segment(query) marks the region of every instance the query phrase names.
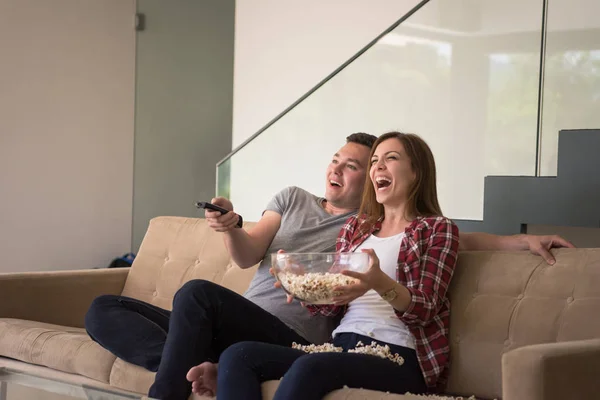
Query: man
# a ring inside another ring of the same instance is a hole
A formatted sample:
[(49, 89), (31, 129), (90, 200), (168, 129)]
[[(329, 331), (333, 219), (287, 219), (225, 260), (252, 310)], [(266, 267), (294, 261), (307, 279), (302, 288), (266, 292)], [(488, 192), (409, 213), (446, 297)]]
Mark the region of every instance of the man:
[[(363, 133), (356, 133), (349, 136), (346, 143), (333, 157), (326, 171), (326, 189), (324, 198), (319, 198), (297, 187), (289, 187), (278, 193), (267, 206), (262, 217), (253, 228), (247, 231), (236, 227), (238, 217), (234, 212), (232, 203), (222, 198), (213, 199), (213, 203), (231, 211), (223, 215), (218, 212), (205, 211), (206, 222), (216, 231), (224, 233), (224, 241), (234, 261), (243, 269), (262, 261), (246, 293), (242, 296), (211, 282), (200, 280), (187, 282), (174, 296), (172, 313), (139, 301), (118, 296), (101, 296), (95, 300), (86, 316), (86, 328), (93, 339), (122, 359), (158, 372), (148, 395), (164, 400), (188, 398), (191, 383), (186, 380), (186, 373), (195, 390), (209, 393), (214, 390), (216, 369), (209, 361), (217, 362), (221, 352), (236, 342), (249, 340), (288, 345), (294, 342), (303, 344), (327, 341), (336, 321), (323, 317), (313, 317), (297, 302), (287, 304), (281, 290), (273, 287), (274, 279), (269, 273), (270, 255), (281, 249), (290, 252), (330, 252), (335, 250), (335, 238), (346, 219), (357, 211), (365, 182), (369, 153), (377, 137)], [(572, 246), (559, 237), (521, 235), (505, 237), (486, 234), (463, 234), (461, 238), (462, 249), (490, 249), (529, 250), (542, 255), (551, 263), (550, 247)]]

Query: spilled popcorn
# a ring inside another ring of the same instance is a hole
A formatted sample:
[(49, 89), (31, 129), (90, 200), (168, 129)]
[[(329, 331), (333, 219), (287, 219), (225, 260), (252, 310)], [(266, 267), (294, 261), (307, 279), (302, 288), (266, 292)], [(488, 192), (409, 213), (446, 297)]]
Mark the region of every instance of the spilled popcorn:
[(440, 395), (416, 395), (409, 393), (405, 393), (404, 397), (407, 397), (407, 400), (477, 400), (475, 396), (471, 396), (467, 398), (461, 396), (457, 397), (453, 397)]
[(354, 349), (347, 350), (350, 353), (356, 353), (373, 355), (378, 356), (382, 358), (386, 358), (400, 365), (404, 365), (404, 359), (398, 354), (391, 354), (390, 349), (388, 345), (383, 346), (379, 345), (374, 341), (369, 345), (365, 346), (360, 340)]
[(326, 343), (322, 345), (316, 345), (312, 344), (308, 345), (301, 345), (295, 342), (292, 343), (292, 348), (310, 353), (336, 352), (341, 352), (343, 351), (342, 347), (336, 347), (330, 343)]
[[(374, 341), (369, 345), (364, 345), (360, 340), (354, 349), (349, 349), (347, 353), (354, 353), (371, 355), (389, 359), (391, 361), (400, 365), (404, 365), (404, 359), (398, 354), (391, 354), (390, 349), (388, 345), (383, 346), (379, 345)], [(292, 348), (310, 353), (337, 352), (341, 352), (344, 350), (340, 347), (336, 347), (329, 343), (321, 345), (301, 345), (294, 342), (292, 344)]]
[[(404, 359), (397, 354), (392, 355), (388, 346), (377, 345), (374, 341), (366, 347), (360, 340), (354, 349), (347, 350), (350, 353), (356, 353), (373, 355), (388, 359), (401, 365), (404, 363)], [(310, 353), (337, 352), (343, 352), (342, 347), (337, 347), (330, 343), (326, 343), (322, 345), (301, 345), (295, 342), (292, 343), (292, 348)], [(475, 396), (465, 397), (455, 397), (440, 395), (416, 395), (408, 392), (403, 395), (409, 400), (477, 400)], [(347, 385), (343, 385), (343, 389), (347, 390), (351, 388)], [(385, 392), (389, 394), (391, 392)]]

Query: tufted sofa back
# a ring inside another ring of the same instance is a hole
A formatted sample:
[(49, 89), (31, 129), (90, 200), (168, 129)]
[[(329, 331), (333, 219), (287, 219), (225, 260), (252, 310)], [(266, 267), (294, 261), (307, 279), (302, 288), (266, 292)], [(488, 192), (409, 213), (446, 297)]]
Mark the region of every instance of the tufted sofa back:
[(451, 366), (448, 393), (475, 395), (484, 398), (500, 398), (502, 394), (501, 360), (503, 353), (525, 345), (600, 338), (600, 249), (562, 249), (555, 252), (557, 263), (551, 267), (539, 257), (523, 252), (464, 252), (459, 255), (459, 262), (450, 288), (451, 310)]
[[(157, 217), (152, 219), (124, 286), (123, 295), (138, 299), (168, 310), (172, 309), (172, 300), (177, 290), (186, 282), (193, 279), (203, 279), (215, 282), (239, 293), (243, 293), (247, 288), (256, 270), (257, 266), (243, 270), (236, 266), (231, 259), (224, 245), (222, 235), (209, 228), (204, 219), (176, 217)], [(255, 223), (245, 223), (246, 229)]]

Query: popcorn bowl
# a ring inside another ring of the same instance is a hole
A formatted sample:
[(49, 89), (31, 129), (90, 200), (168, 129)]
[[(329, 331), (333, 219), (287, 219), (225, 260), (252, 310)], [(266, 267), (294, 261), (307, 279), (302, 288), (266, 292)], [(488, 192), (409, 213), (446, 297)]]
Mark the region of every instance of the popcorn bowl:
[(355, 253), (282, 253), (272, 254), (272, 266), (275, 277), (281, 284), (284, 290), (298, 300), (311, 304), (332, 304), (335, 294), (333, 288), (350, 284), (359, 283), (356, 279), (340, 273), (345, 270), (364, 272), (369, 268), (369, 257), (367, 253), (357, 252)]

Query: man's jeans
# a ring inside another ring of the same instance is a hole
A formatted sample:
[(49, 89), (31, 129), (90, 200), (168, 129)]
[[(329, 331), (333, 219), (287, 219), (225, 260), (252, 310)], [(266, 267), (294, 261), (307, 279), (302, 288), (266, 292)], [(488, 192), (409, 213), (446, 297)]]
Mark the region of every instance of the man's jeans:
[(308, 344), (306, 340), (274, 316), (237, 293), (209, 281), (193, 280), (183, 285), (175, 295), (171, 312), (132, 298), (110, 295), (101, 296), (95, 299), (85, 317), (85, 327), (91, 338), (123, 360), (158, 373), (149, 393), (150, 397), (166, 400), (188, 399), (192, 384), (186, 380), (186, 374), (191, 367), (206, 361), (217, 362), (222, 352), (232, 344), (243, 341), (255, 341), (290, 346), (292, 342)]

